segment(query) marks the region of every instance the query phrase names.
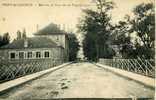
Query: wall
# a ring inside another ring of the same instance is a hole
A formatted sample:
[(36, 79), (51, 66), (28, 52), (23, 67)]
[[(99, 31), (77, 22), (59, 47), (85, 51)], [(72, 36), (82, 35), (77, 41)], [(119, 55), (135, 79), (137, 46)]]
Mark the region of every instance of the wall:
[[(5, 49), (2, 50), (1, 48), (0, 53), (0, 59), (4, 61), (5, 59), (5, 61), (14, 62), (26, 61), (35, 60), (39, 60), (37, 61), (44, 59), (51, 59), (53, 61), (57, 62), (62, 63), (64, 62), (62, 56), (64, 50), (62, 50), (64, 49), (60, 47), (56, 47), (54, 48), (41, 48), (27, 49), (7, 49), (3, 50)], [(18, 57), (18, 53), (21, 52), (21, 51), (25, 53), (25, 59), (19, 59)], [(16, 58), (14, 59), (10, 59), (9, 56), (9, 52), (16, 52)], [(33, 53), (33, 57), (28, 59), (27, 57), (27, 53), (28, 51), (32, 51)], [(45, 58), (44, 55), (44, 51), (48, 51), (50, 52), (50, 56), (49, 58)], [(35, 52), (37, 52), (37, 51), (41, 52), (41, 58), (36, 58)]]
[(49, 38), (56, 43), (58, 44), (56, 45), (63, 46), (61, 47), (65, 48), (65, 34), (55, 34), (51, 35), (40, 35), (40, 37), (45, 37)]
[(49, 38), (53, 41), (59, 45), (57, 46), (62, 46), (64, 49), (63, 53), (64, 51), (63, 56), (64, 54), (63, 58), (64, 56), (64, 61), (68, 61), (69, 55), (68, 50), (69, 52), (68, 47), (68, 37), (64, 34), (55, 34), (51, 35), (40, 35), (40, 36)]

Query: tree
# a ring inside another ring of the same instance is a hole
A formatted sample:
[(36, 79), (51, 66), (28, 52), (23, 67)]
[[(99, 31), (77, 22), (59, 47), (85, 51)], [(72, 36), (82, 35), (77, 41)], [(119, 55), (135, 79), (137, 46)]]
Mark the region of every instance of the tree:
[(4, 33), (4, 35), (2, 36), (0, 36), (0, 46), (2, 46), (6, 45), (10, 43), (10, 38), (9, 33)]
[(110, 22), (111, 18), (108, 13), (108, 11), (112, 9), (114, 4), (111, 2), (107, 2), (104, 0), (95, 0), (96, 6), (97, 7), (96, 11), (87, 9), (88, 10), (84, 10), (85, 15), (86, 14), (83, 19), (81, 19), (79, 26), (78, 24), (79, 31), (84, 33), (84, 37), (83, 44), (84, 55), (90, 60), (98, 60), (98, 58), (112, 58), (113, 55), (115, 55), (110, 53), (114, 50), (112, 50), (109, 45), (109, 39), (111, 31), (111, 24)]
[[(115, 30), (113, 36), (112, 36), (114, 40), (113, 40), (115, 44), (119, 46), (120, 50), (120, 54), (121, 53), (123, 58), (138, 58), (138, 56), (142, 58), (148, 59), (153, 58), (154, 58), (154, 50), (155, 32), (155, 27), (154, 10), (154, 6), (152, 3), (144, 4), (144, 3), (135, 7), (133, 11), (134, 15), (134, 17), (133, 18), (129, 18), (131, 17), (127, 15), (125, 18), (125, 20), (121, 21), (115, 26)], [(132, 39), (130, 35), (131, 35), (135, 33), (137, 34), (135, 35), (137, 36), (133, 37), (134, 42), (132, 42)]]
[(10, 40), (10, 38), (9, 33), (4, 33), (3, 38), (3, 45), (9, 44)]
[(71, 34), (73, 33), (69, 34), (68, 33), (68, 37), (69, 43), (68, 41), (69, 45), (69, 61), (75, 61), (76, 60), (78, 51), (80, 46), (78, 41), (75, 35), (76, 34)]
[[(89, 60), (95, 61), (97, 56), (97, 51), (95, 38), (93, 36), (86, 34), (85, 39), (83, 41), (83, 48), (84, 56), (87, 57), (88, 61)], [(87, 37), (87, 35), (88, 35), (88, 36)]]
[(0, 36), (0, 48), (3, 44), (3, 39), (1, 35)]
[[(140, 45), (135, 46), (137, 47), (136, 50), (139, 50), (138, 53), (139, 56), (146, 58), (154, 58), (154, 49), (155, 33), (155, 19), (154, 4), (150, 3), (146, 4), (142, 3), (144, 4), (141, 4), (135, 7), (133, 11), (135, 16), (131, 21), (132, 27), (132, 31), (137, 33), (137, 35), (139, 38), (141, 43), (140, 44)], [(140, 48), (144, 54), (140, 52), (139, 53), (140, 49), (139, 51)], [(139, 54), (140, 53), (142, 54)]]
[(119, 23), (114, 26), (114, 31), (112, 35), (112, 38), (113, 44), (118, 46), (119, 52), (122, 56), (124, 58), (134, 58), (136, 56), (134, 50), (134, 45), (131, 40), (132, 40), (131, 36), (129, 35), (131, 34), (130, 31), (131, 25), (129, 23), (129, 17), (130, 16), (126, 15), (125, 19), (121, 21), (117, 22)]

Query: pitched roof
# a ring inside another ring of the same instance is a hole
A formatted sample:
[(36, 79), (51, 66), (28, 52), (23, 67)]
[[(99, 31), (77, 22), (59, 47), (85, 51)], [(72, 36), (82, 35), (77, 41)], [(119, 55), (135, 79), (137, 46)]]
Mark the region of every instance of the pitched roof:
[(40, 30), (33, 34), (36, 35), (48, 35), (61, 34), (65, 34), (66, 32), (65, 31), (60, 29), (56, 24), (50, 23), (52, 24), (50, 24), (44, 28)]
[[(59, 47), (57, 44), (50, 39), (46, 37), (30, 37), (32, 38), (27, 38), (28, 43), (28, 47), (26, 48), (48, 48), (55, 47)], [(1, 49), (24, 49), (25, 47), (24, 48), (24, 43), (25, 39), (18, 39), (20, 40), (15, 40), (11, 43), (7, 45), (1, 47)]]

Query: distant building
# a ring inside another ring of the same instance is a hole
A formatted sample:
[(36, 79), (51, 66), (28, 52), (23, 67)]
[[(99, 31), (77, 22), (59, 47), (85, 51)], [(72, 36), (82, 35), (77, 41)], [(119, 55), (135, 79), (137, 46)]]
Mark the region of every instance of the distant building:
[(40, 30), (34, 34), (36, 36), (32, 37), (23, 38), (15, 40), (11, 43), (0, 48), (0, 58), (4, 60), (13, 61), (21, 61), (26, 60), (24, 61), (33, 60), (50, 59), (57, 62), (57, 61), (61, 63), (67, 61), (68, 61), (68, 41), (66, 33), (58, 28), (55, 24), (51, 24), (49, 25), (41, 30)]
[(64, 31), (59, 29), (58, 25), (52, 23), (50, 24), (46, 27), (42, 29), (35, 33), (33, 34), (37, 37), (45, 37), (51, 39), (53, 41), (59, 46), (63, 47), (64, 51), (64, 57), (65, 61), (68, 61), (69, 56), (68, 53), (69, 55), (68, 51), (69, 52), (68, 48), (69, 50), (68, 43), (68, 34)]

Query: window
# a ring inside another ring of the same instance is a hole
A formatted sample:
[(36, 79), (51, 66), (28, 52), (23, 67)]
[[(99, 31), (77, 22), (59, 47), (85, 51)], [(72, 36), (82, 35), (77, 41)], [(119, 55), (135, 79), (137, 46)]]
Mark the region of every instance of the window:
[(24, 59), (24, 52), (19, 52), (19, 59)]
[(27, 59), (32, 58), (32, 52), (28, 52), (27, 57), (29, 58)]
[(41, 58), (41, 52), (36, 52), (36, 58)]
[(10, 57), (11, 59), (15, 59), (15, 53), (10, 53)]
[(49, 55), (49, 51), (45, 51), (47, 52), (44, 52), (44, 56), (45, 58), (49, 58), (50, 56)]

